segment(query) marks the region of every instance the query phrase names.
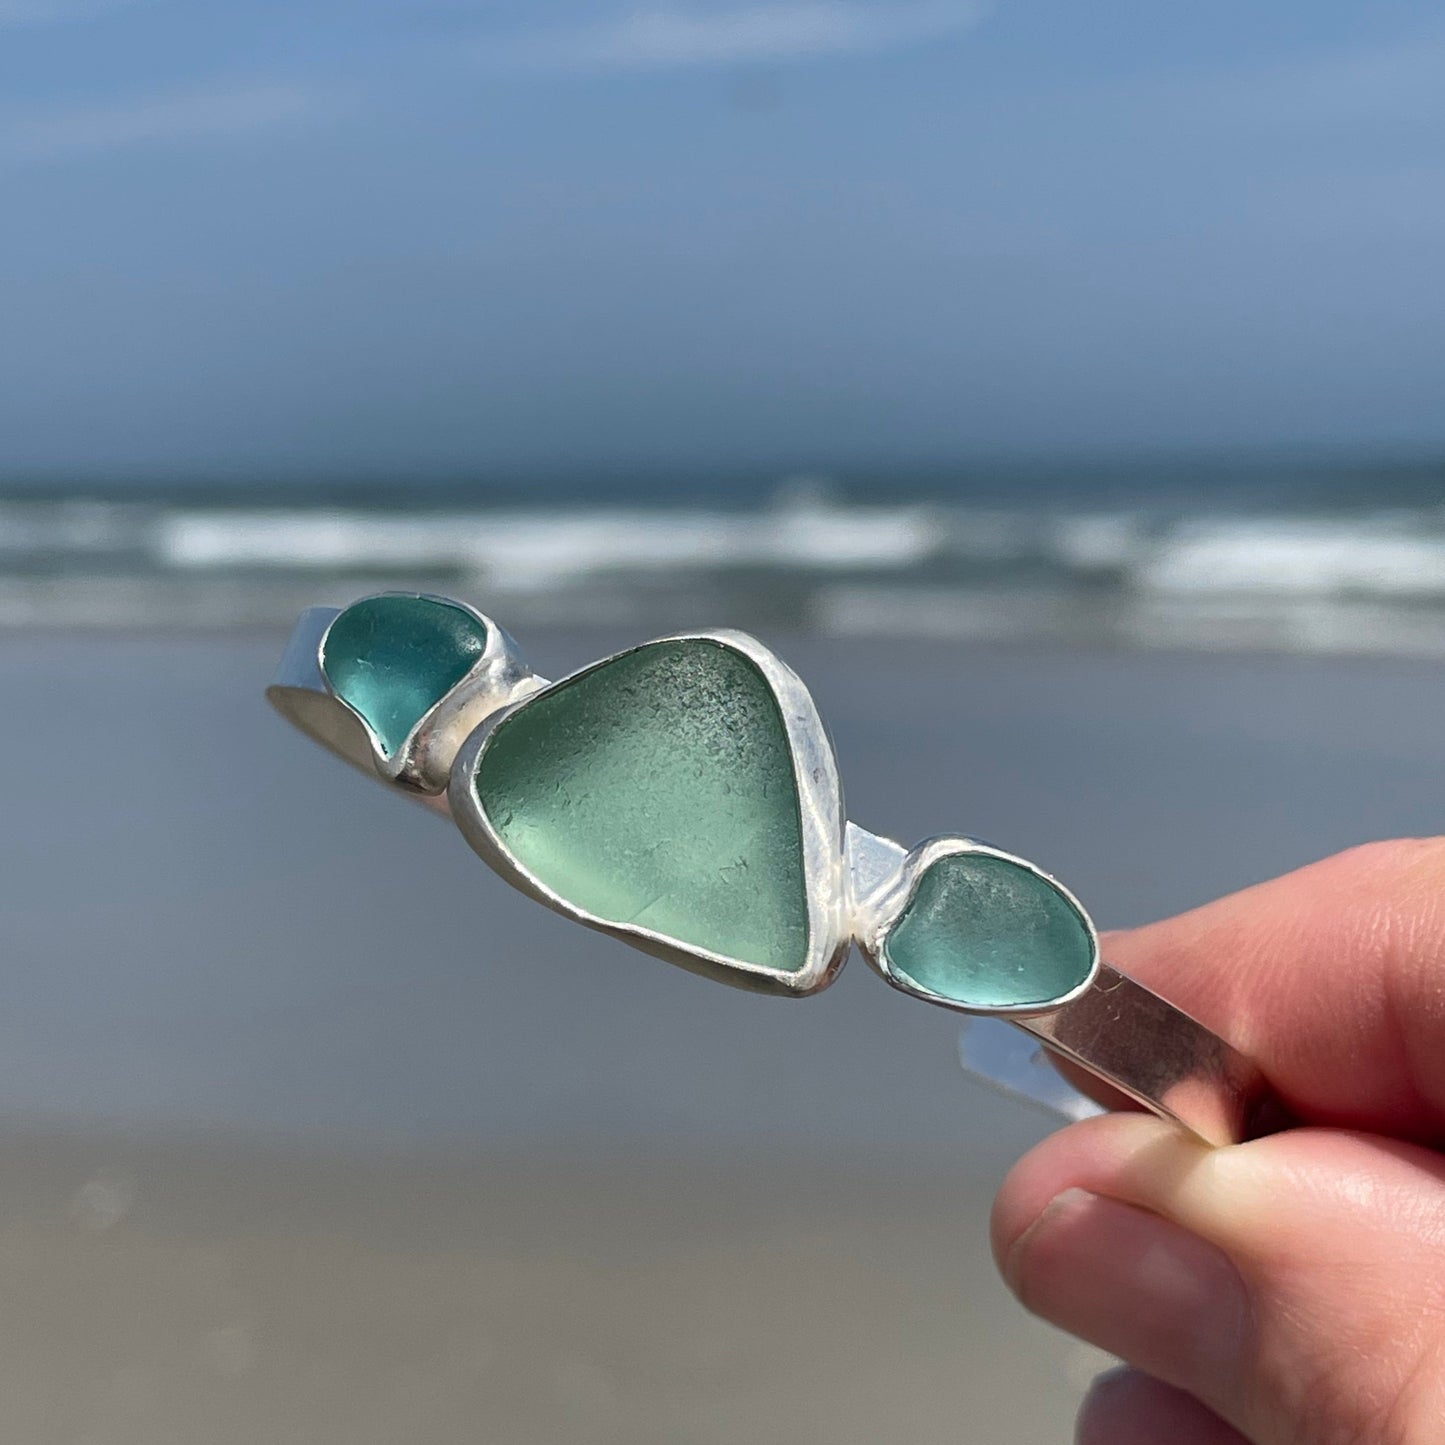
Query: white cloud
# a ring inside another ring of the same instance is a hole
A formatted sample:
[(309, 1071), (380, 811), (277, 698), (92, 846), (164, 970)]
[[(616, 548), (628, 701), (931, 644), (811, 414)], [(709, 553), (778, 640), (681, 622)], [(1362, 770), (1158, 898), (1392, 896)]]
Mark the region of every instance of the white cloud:
[(481, 40), (478, 51), (483, 62), (500, 67), (554, 70), (623, 70), (769, 62), (878, 53), (961, 32), (977, 22), (983, 12), (982, 0), (904, 0), (894, 4), (867, 0), (798, 0), (788, 3), (725, 9), (642, 8), (583, 26), (538, 30)]
[(11, 160), (40, 161), (198, 138), (238, 136), (308, 118), (323, 109), (318, 94), (294, 84), (256, 83), (247, 85), (213, 86), (37, 115), (0, 124), (0, 157)]

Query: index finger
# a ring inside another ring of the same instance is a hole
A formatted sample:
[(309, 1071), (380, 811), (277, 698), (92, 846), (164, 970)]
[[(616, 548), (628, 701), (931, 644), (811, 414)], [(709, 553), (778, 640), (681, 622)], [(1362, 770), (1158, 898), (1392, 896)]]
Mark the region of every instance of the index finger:
[(1370, 843), (1168, 920), (1105, 937), (1103, 950), (1113, 964), (1189, 1012), (1257, 1060), (1285, 1107), (1303, 1122), (1368, 1130), (1428, 1142), (1445, 1141), (1445, 838)]

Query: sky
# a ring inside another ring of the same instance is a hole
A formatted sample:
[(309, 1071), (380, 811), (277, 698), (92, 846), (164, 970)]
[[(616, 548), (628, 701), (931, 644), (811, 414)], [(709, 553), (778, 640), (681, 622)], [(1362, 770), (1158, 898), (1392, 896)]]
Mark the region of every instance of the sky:
[(897, 465), (987, 455), (1290, 447), (1445, 449), (1445, 18), (1437, 4), (1378, 0), (708, 0), (633, 5), (612, 0), (248, 0), (0, 0), (0, 478), (487, 475), (562, 468)]

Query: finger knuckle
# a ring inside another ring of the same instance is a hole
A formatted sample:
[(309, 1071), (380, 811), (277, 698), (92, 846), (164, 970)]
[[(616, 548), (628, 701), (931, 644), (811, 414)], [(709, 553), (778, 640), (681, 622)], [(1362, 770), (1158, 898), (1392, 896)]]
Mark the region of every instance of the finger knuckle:
[(1279, 1438), (1301, 1445), (1439, 1445), (1445, 1437), (1445, 1375), (1439, 1349), (1433, 1346), (1413, 1351), (1410, 1365), (1400, 1371), (1380, 1367), (1398, 1352), (1399, 1341), (1380, 1340), (1377, 1350), (1342, 1349), (1323, 1353), (1314, 1370), (1280, 1369), (1262, 1380), (1264, 1398), (1273, 1401), (1278, 1411)]

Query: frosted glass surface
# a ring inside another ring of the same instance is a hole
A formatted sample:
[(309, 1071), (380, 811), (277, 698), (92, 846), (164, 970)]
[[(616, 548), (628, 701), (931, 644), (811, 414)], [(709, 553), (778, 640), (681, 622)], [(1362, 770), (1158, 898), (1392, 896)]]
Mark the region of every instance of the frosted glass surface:
[(896, 972), (930, 992), (959, 1003), (980, 1007), (1013, 1007), (1046, 1003), (1071, 992), (1086, 980), (1094, 963), (1094, 947), (1087, 925), (1071, 902), (1044, 878), (1008, 860), (985, 854), (961, 853), (938, 858), (924, 873), (911, 901), (885, 941), (886, 957)]
[(673, 939), (744, 961), (791, 972), (806, 964), (809, 934), (798, 795), (786, 733), (776, 699), (757, 667), (741, 654), (714, 641), (686, 640), (648, 644), (532, 700), (498, 727), (480, 760), (474, 787), (480, 806), (507, 847), (528, 870), (567, 901), (608, 922), (639, 925)]
[(354, 708), (369, 725), (387, 756), (395, 755), (419, 720), (454, 686), (464, 678), (487, 648), (487, 627), (460, 606), (423, 597), (385, 596), (363, 600), (346, 609), (332, 622), (323, 646), (322, 667), (335, 693)]

